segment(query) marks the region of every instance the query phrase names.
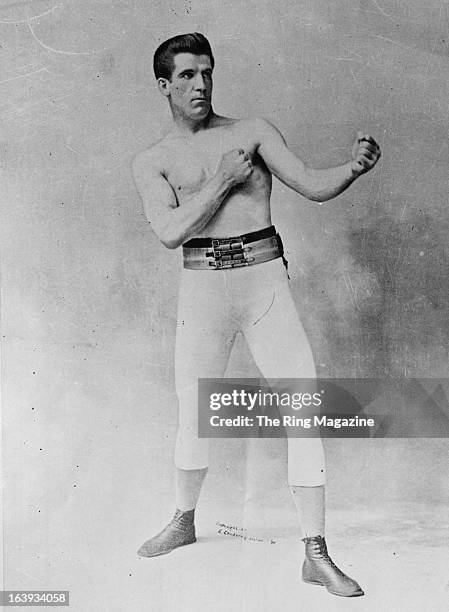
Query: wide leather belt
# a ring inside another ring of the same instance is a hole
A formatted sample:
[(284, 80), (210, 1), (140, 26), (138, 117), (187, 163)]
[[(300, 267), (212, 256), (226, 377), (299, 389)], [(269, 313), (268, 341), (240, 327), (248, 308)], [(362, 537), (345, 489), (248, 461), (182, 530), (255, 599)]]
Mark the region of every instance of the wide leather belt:
[[(184, 268), (200, 270), (218, 270), (253, 265), (272, 260), (283, 256), (283, 247), (281, 238), (272, 227), (261, 231), (273, 235), (248, 242), (248, 235), (251, 239), (255, 233), (247, 234), (238, 237), (224, 238), (209, 238), (194, 239), (183, 245)], [(198, 241), (210, 241), (210, 246), (191, 246)]]

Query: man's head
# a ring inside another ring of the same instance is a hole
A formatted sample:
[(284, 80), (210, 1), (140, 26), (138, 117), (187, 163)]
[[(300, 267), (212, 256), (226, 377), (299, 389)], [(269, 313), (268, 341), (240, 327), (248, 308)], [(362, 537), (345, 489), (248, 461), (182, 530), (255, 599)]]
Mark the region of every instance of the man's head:
[(209, 41), (201, 34), (196, 32), (176, 36), (165, 41), (158, 47), (154, 55), (153, 68), (156, 79), (163, 78), (171, 80), (174, 67), (174, 57), (180, 53), (189, 53), (195, 55), (209, 55), (212, 70), (214, 67), (214, 59)]
[(211, 110), (212, 84), (212, 73), (214, 65), (214, 60), (210, 45), (207, 39), (201, 33), (192, 33), (177, 36), (162, 43), (156, 51), (154, 57), (154, 70), (160, 92), (169, 99), (174, 116), (181, 116), (195, 121), (205, 119)]

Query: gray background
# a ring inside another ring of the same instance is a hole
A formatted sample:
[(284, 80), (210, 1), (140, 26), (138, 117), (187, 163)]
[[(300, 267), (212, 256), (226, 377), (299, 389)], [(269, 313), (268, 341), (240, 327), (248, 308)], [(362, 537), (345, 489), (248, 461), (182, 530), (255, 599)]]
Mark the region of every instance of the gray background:
[[(318, 207), (276, 183), (273, 195), (273, 217), (286, 245), (293, 291), (322, 376), (373, 376), (448, 377), (447, 224), (448, 158), (448, 3), (436, 0), (300, 0), (131, 2), (45, 0), (0, 3), (2, 220), (3, 449), (5, 542), (4, 547), (5, 588), (70, 588), (75, 610), (148, 610), (144, 600), (157, 602), (154, 609), (179, 609), (165, 561), (149, 568), (136, 561), (135, 550), (172, 513), (172, 460), (177, 408), (172, 368), (180, 253), (164, 250), (146, 222), (129, 166), (134, 155), (166, 133), (170, 125), (168, 107), (154, 85), (151, 66), (154, 49), (163, 39), (181, 32), (199, 30), (210, 38), (216, 59), (214, 105), (217, 112), (232, 116), (265, 116), (279, 127), (292, 150), (309, 164), (321, 167), (347, 162), (357, 128), (373, 133), (384, 151), (377, 168), (334, 201)], [(342, 522), (384, 525), (402, 519), (416, 531), (417, 502), (425, 503), (423, 524), (436, 523), (440, 504), (449, 502), (446, 440), (328, 441), (330, 523), (336, 534)], [(267, 524), (279, 535), (296, 523), (285, 483), (285, 449), (281, 441), (252, 444), (217, 441), (212, 454), (213, 466), (204, 491), (204, 530), (214, 536), (214, 521), (237, 520), (243, 513), (263, 534)], [(258, 375), (243, 342), (239, 341), (228, 370), (229, 375)], [(185, 609), (204, 609), (213, 590), (204, 588), (203, 599), (182, 599)], [(419, 605), (426, 589), (414, 580), (410, 600)], [(247, 609), (258, 595), (244, 591)], [(243, 609), (239, 598), (222, 609)], [(231, 597), (225, 583), (219, 602)], [(284, 606), (293, 605), (287, 585)], [(104, 609), (99, 603), (104, 591), (109, 591)], [(262, 508), (273, 511), (261, 524)], [(343, 538), (350, 545), (350, 528)]]

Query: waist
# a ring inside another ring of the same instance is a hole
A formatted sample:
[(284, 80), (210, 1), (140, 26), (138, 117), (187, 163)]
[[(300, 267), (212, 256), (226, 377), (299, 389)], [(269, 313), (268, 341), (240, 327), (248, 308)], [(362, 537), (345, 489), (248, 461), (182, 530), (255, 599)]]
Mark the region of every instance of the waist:
[(238, 236), (219, 238), (195, 238), (190, 240), (183, 245), (184, 268), (191, 269), (203, 269), (211, 270), (232, 268), (257, 264), (283, 256), (283, 248), (282, 241), (274, 226), (271, 226), (263, 229)]

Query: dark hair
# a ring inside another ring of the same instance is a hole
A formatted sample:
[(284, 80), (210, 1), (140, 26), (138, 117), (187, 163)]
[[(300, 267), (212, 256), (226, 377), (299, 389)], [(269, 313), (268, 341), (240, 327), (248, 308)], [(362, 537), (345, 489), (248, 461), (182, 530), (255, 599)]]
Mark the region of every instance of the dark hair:
[(178, 35), (163, 42), (157, 49), (154, 55), (153, 65), (154, 73), (156, 78), (162, 78), (171, 79), (174, 67), (174, 63), (173, 59), (176, 54), (181, 53), (191, 53), (195, 55), (207, 55), (210, 57), (212, 69), (214, 66), (214, 59), (209, 41), (201, 33), (196, 32)]

